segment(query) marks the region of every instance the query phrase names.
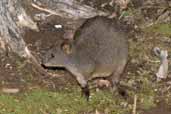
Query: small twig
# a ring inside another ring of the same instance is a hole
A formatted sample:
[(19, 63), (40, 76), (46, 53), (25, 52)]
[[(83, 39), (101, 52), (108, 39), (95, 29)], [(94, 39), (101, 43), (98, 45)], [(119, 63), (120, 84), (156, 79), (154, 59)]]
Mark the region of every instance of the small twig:
[(39, 10), (49, 13), (53, 15), (60, 16), (60, 15), (56, 13), (56, 12), (49, 9), (43, 8), (33, 3), (31, 3), (32, 7), (33, 7)]
[(14, 94), (19, 92), (20, 90), (17, 88), (2, 88), (2, 92), (10, 94)]
[(42, 68), (44, 67), (41, 67), (41, 65), (34, 56), (33, 56), (28, 48), (29, 47), (25, 47), (25, 52), (26, 52), (28, 57), (31, 62), (35, 67), (38, 72), (39, 73), (44, 76), (47, 77), (51, 76)]
[(167, 92), (171, 87), (171, 86), (168, 86), (167, 88)]
[(132, 114), (136, 114), (137, 102), (137, 95), (134, 95), (134, 101)]
[(156, 60), (149, 60), (151, 59), (147, 60), (148, 62), (153, 63), (160, 63), (160, 61), (158, 60), (154, 61)]

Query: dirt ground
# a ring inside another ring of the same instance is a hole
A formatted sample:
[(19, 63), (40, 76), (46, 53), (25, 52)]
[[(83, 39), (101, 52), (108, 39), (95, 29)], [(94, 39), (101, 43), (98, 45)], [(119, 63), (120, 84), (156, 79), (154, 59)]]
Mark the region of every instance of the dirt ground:
[[(159, 27), (149, 28), (151, 27), (139, 30), (139, 29), (130, 31), (128, 41), (129, 39), (129, 60), (128, 65), (125, 72), (125, 76), (121, 78), (121, 83), (131, 87), (134, 91), (136, 93), (142, 92), (146, 92), (147, 96), (152, 94), (148, 93), (153, 91), (154, 102), (156, 103), (157, 107), (151, 109), (140, 114), (170, 114), (171, 110), (169, 106), (171, 105), (171, 83), (170, 79), (164, 80), (157, 82), (155, 74), (159, 66), (159, 62), (154, 62), (159, 60), (154, 54), (152, 50), (156, 46), (160, 47), (163, 49), (167, 49), (169, 54), (170, 52), (171, 34), (163, 32), (158, 31)], [(57, 70), (50, 70), (44, 69), (52, 75), (50, 76), (44, 76), (39, 73), (30, 62), (23, 59), (12, 53), (8, 54), (0, 54), (0, 88), (17, 88), (21, 91), (27, 91), (28, 89), (41, 88), (46, 88), (49, 90), (55, 91), (60, 90), (66, 87), (69, 87), (73, 85), (78, 85), (73, 76), (63, 69)], [(25, 36), (25, 41), (32, 52), (41, 62), (41, 56), (49, 49), (58, 45), (59, 43), (64, 41), (64, 35), (68, 27), (66, 24), (69, 21), (60, 17), (55, 16), (51, 16), (43, 22), (38, 22), (39, 27), (41, 32), (36, 32), (27, 30)], [(94, 0), (91, 2), (84, 0), (85, 3), (97, 8), (101, 9), (100, 5), (108, 1), (102, 0), (98, 2)], [(32, 8), (27, 11), (32, 15), (39, 12), (35, 9)], [(112, 13), (115, 10), (111, 7), (107, 7), (102, 10), (107, 10)], [(54, 25), (58, 25), (60, 23), (63, 27), (59, 29), (55, 29)], [(142, 18), (141, 21), (135, 19), (134, 23), (141, 22), (140, 26), (144, 21)], [(136, 10), (132, 9), (128, 12), (132, 11), (131, 16), (134, 15)], [(137, 109), (144, 111), (144, 110), (141, 106)], [(165, 105), (161, 105), (162, 102)], [(149, 85), (150, 87), (151, 90), (149, 90)], [(170, 64), (169, 69), (170, 71)]]

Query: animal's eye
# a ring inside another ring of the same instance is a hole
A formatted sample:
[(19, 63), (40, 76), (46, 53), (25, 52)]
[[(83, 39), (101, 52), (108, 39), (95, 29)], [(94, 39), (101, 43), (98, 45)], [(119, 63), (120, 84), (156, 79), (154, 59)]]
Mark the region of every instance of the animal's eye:
[(71, 44), (67, 43), (63, 43), (61, 46), (62, 50), (65, 52), (63, 53), (70, 54), (72, 53), (72, 48)]
[(53, 53), (51, 53), (51, 58), (54, 58), (55, 57)]

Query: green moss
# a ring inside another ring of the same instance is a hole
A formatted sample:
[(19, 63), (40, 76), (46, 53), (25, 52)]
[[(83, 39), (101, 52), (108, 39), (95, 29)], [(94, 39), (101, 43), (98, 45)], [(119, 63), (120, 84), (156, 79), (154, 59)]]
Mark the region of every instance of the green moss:
[(140, 108), (146, 110), (156, 106), (155, 101), (154, 102), (155, 97), (154, 96), (146, 95), (140, 95), (140, 100), (139, 107), (142, 107)]
[(107, 112), (111, 114), (123, 114), (129, 110), (125, 109), (123, 109), (118, 103), (120, 102), (117, 100), (115, 100), (111, 93), (107, 91), (93, 92), (91, 98), (89, 102), (86, 101), (85, 98), (80, 95), (80, 91), (78, 88), (74, 88), (74, 89), (56, 92), (50, 92), (46, 90), (36, 90), (16, 96), (4, 95), (0, 95), (0, 113), (11, 114), (42, 114), (46, 113), (57, 114), (76, 114), (86, 112), (95, 112), (96, 109), (103, 112)]
[(171, 34), (171, 24), (158, 24), (154, 25), (144, 29), (146, 32), (152, 32), (162, 34), (168, 36), (170, 36)]

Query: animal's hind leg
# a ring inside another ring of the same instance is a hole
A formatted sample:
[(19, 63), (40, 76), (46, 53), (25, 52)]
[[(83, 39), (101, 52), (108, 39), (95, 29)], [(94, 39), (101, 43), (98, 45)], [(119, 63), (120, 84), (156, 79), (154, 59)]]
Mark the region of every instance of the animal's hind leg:
[(115, 67), (115, 69), (112, 75), (111, 76), (111, 80), (113, 88), (113, 90), (118, 90), (119, 85), (120, 77), (123, 75), (124, 71), (125, 68), (127, 63), (126, 59), (122, 58), (124, 59), (120, 58), (122, 61), (118, 63), (117, 67)]
[(125, 90), (122, 89), (122, 87), (119, 82), (120, 82), (120, 77), (123, 75), (124, 67), (118, 67), (118, 69), (116, 69), (116, 71), (111, 75), (110, 79), (112, 86), (112, 92), (116, 92), (123, 96), (127, 95), (126, 94)]
[(116, 92), (118, 89), (119, 81), (119, 77), (121, 76), (114, 74), (112, 74), (110, 78), (110, 80), (112, 87), (112, 92)]

